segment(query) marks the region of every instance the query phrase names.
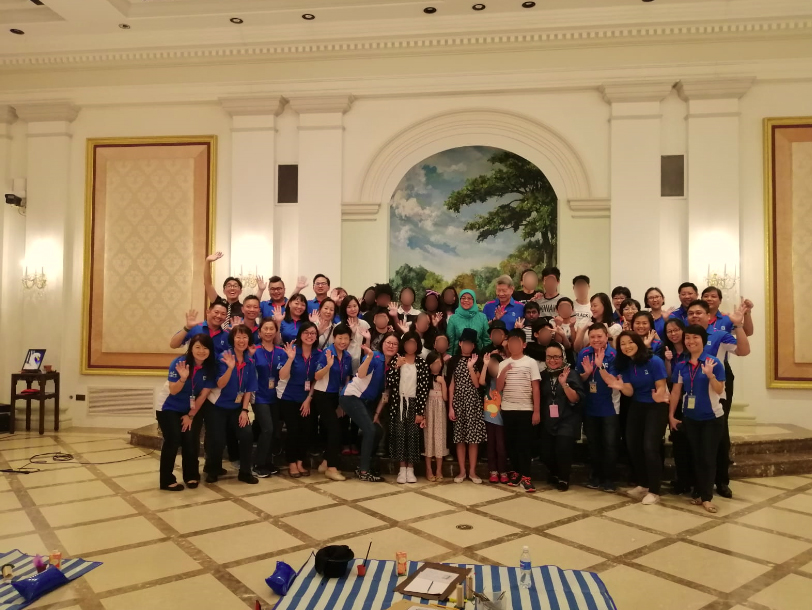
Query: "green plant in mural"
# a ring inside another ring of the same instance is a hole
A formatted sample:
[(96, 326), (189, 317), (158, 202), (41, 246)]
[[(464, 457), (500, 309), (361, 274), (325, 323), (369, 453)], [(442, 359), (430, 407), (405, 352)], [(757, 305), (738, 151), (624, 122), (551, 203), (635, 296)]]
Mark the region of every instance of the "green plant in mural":
[(525, 159), (511, 152), (500, 151), (488, 157), (493, 169), (488, 173), (468, 179), (462, 188), (452, 192), (446, 200), (445, 206), (448, 210), (458, 213), (465, 206), (511, 196), (509, 200), (496, 206), (487, 213), (478, 215), (464, 226), (464, 230), (477, 233), (477, 241), (481, 242), (509, 230), (519, 234), (524, 243), (515, 250), (500, 266), (502, 272), (515, 276), (528, 267), (539, 268), (556, 263), (557, 227), (557, 197), (550, 183), (540, 169)]

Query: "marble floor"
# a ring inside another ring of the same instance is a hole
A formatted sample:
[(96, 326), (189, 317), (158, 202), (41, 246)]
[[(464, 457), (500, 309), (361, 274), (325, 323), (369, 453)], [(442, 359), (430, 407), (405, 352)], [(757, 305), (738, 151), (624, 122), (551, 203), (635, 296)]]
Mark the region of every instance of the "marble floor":
[(127, 445), (125, 432), (72, 430), (40, 437), (26, 433), (0, 438), (0, 467), (22, 468), (33, 454), (60, 452), (73, 454), (77, 461), (34, 466), (41, 471), (28, 475), (4, 474), (0, 482), (0, 552), (16, 548), (32, 554), (58, 548), (66, 555), (104, 561), (103, 566), (31, 606), (56, 610), (134, 610), (177, 607), (226, 610), (252, 608), (258, 598), (267, 609), (277, 600), (263, 582), (281, 558), (298, 569), (312, 550), (328, 543), (347, 543), (360, 555), (372, 541), (371, 557), (392, 559), (396, 550), (406, 550), (409, 559), (517, 565), (522, 545), (529, 545), (534, 563), (599, 572), (620, 610), (764, 609), (797, 610), (812, 608), (812, 474), (733, 481), (734, 500), (717, 499), (719, 513), (711, 516), (682, 497), (665, 496), (663, 505), (644, 507), (619, 494), (612, 495), (575, 486), (566, 494), (542, 486), (531, 496), (503, 486), (422, 482), (404, 487), (391, 483), (332, 482), (317, 474), (305, 479), (275, 477), (251, 486), (237, 482), (235, 473), (216, 484), (176, 493), (157, 491), (157, 454)]

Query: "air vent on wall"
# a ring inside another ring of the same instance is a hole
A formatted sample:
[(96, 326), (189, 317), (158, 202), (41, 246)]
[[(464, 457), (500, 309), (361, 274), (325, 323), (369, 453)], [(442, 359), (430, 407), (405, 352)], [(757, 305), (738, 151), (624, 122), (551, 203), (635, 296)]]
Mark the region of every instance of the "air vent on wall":
[(88, 387), (87, 397), (88, 407), (88, 414), (103, 416), (137, 416), (150, 415), (154, 410), (154, 390), (149, 388), (104, 387)]
[(684, 155), (661, 155), (661, 197), (685, 197), (685, 180)]
[(298, 203), (298, 165), (293, 164), (291, 165), (278, 165), (278, 181), (277, 179), (278, 190), (277, 203)]

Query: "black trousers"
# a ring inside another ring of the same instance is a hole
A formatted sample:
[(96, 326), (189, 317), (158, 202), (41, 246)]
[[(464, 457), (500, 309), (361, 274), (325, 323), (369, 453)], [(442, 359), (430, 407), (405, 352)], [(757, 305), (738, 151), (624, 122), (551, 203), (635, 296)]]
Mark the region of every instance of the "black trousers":
[(729, 415), (731, 411), (734, 387), (734, 374), (729, 364), (726, 360), (724, 364), (726, 376), (725, 385), (725, 392), (726, 398), (720, 401), (724, 410), (723, 423), (716, 461), (716, 468), (715, 481), (718, 486), (729, 485), (729, 473), (731, 444), (729, 430)]
[(545, 430), (542, 434), (542, 441), (541, 445), (542, 453), (542, 458), (548, 470), (550, 475), (556, 476), (560, 480), (569, 483), (576, 442), (576, 437), (553, 435)]
[(182, 469), (184, 482), (200, 480), (198, 458), (197, 458), (199, 443), (192, 430), (182, 432), (182, 418), (184, 414), (175, 411), (165, 410), (158, 410), (155, 415), (163, 437), (163, 441), (160, 458), (160, 468), (159, 485), (163, 488), (178, 482), (173, 472), (178, 451), (181, 448), (182, 462)]
[(686, 435), (690, 444), (694, 465), (694, 473), (696, 484), (696, 490), (703, 501), (711, 501), (713, 497), (713, 486), (717, 468), (716, 460), (724, 430), (726, 426), (724, 416), (711, 420), (698, 421), (685, 418), (683, 424)]
[(507, 411), (503, 410), (502, 414), (505, 431), (505, 438), (511, 469), (525, 477), (531, 477), (532, 446), (535, 432), (532, 423), (532, 411)]
[[(193, 420), (191, 431), (193, 435), (193, 439), (196, 448), (195, 457), (196, 469), (198, 459), (201, 433), (205, 424), (207, 429), (209, 425), (208, 420), (208, 413), (215, 407), (209, 400), (205, 400)], [(204, 437), (204, 455), (208, 456), (207, 440), (209, 435), (206, 433)], [(208, 472), (208, 463), (203, 468), (204, 472)]]
[(644, 403), (632, 401), (628, 411), (626, 434), (627, 444), (637, 485), (643, 487), (648, 488), (650, 493), (660, 495), (663, 467), (661, 448), (663, 436), (668, 420), (668, 403)]
[(628, 457), (629, 467), (629, 472), (628, 481), (635, 481), (636, 479), (634, 462), (628, 452), (627, 430), (628, 424), (628, 415), (632, 401), (632, 397), (625, 396), (621, 392), (619, 406), (618, 435), (618, 450), (620, 456)]
[(258, 467), (263, 468), (268, 468), (273, 464), (271, 449), (273, 441), (274, 429), (272, 411), (273, 405), (262, 403), (254, 403), (253, 408), (255, 419), (253, 428), (259, 427), (259, 432), (258, 437), (252, 428), (252, 432), (256, 440), (256, 449), (254, 453), (253, 464)]
[(239, 418), (242, 411), (241, 407), (231, 408), (223, 408), (213, 405), (207, 413), (206, 430), (206, 471), (216, 475), (222, 467), (223, 452), (226, 445), (229, 428), (237, 439), (238, 443), (240, 466), (240, 472), (250, 474), (252, 466), (253, 434), (251, 426), (240, 427)]
[(584, 416), (584, 430), (587, 437), (589, 456), (591, 465), (592, 477), (602, 483), (614, 483), (616, 478), (616, 470), (619, 439), (618, 435), (619, 415), (612, 415), (604, 417)]
[(279, 401), (280, 416), (286, 425), (287, 435), (285, 441), (285, 446), (286, 460), (288, 464), (306, 460), (310, 433), (310, 416), (305, 417), (301, 415), (300, 411), (302, 403), (300, 402), (285, 400)]
[[(689, 441), (685, 433), (685, 427), (683, 422), (678, 431), (670, 430), (670, 438), (672, 445), (673, 457), (675, 465), (675, 484), (679, 487), (686, 491), (691, 489), (695, 486), (693, 458)], [(680, 401), (675, 412), (675, 418), (679, 421), (683, 421), (682, 405), (684, 396), (680, 396)]]
[(339, 405), (339, 397), (338, 393), (328, 393), (320, 391), (314, 391), (311, 403), (314, 413), (320, 418), (320, 425), (326, 436), (326, 443), (325, 447), (324, 458), (327, 462), (328, 467), (339, 467), (341, 434), (339, 423), (336, 411)]

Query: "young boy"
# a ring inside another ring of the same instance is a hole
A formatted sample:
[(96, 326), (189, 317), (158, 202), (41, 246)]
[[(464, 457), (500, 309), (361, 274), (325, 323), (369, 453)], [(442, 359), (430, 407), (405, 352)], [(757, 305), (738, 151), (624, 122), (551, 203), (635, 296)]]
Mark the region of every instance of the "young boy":
[(508, 333), (507, 346), (509, 357), (498, 365), (497, 390), (502, 396), (501, 408), (505, 431), (505, 439), (512, 471), (508, 475), (508, 485), (512, 487), (520, 486), (528, 493), (536, 492), (530, 476), (532, 447), (534, 440), (533, 427), (541, 423), (540, 406), (540, 376), (537, 363), (523, 353), (526, 345), (524, 332), (520, 329), (513, 329)]
[(482, 349), (482, 354), (497, 352), (504, 358), (506, 355), (506, 350), (504, 345), (507, 333), (507, 325), (501, 320), (493, 320), (489, 325), (490, 330), (489, 335), (491, 342)]
[(383, 307), (375, 307), (371, 312), (372, 326), (370, 330), (370, 348), (374, 351), (380, 351), (380, 344), (382, 336), (387, 332), (392, 330), (391, 321), (388, 310)]
[(534, 340), (532, 333), (532, 326), (535, 321), (539, 319), (540, 315), (540, 308), (538, 302), (534, 301), (530, 301), (525, 306), (523, 331), (524, 330), (526, 337), (526, 341), (529, 343)]
[(535, 341), (525, 344), (524, 354), (536, 361), (540, 373), (546, 369), (546, 349), (553, 339), (554, 331), (553, 325), (549, 318), (541, 318), (532, 323), (531, 330)]
[(515, 290), (513, 294), (514, 301), (525, 304), (531, 301), (532, 299), (541, 297), (541, 294), (537, 291), (538, 283), (538, 276), (534, 269), (525, 269), (521, 276), (521, 290)]
[(551, 266), (542, 270), (542, 280), (544, 291), (543, 297), (537, 300), (540, 308), (540, 315), (543, 317), (554, 317), (556, 314), (556, 305), (561, 297), (559, 293), (560, 277), (560, 271), (557, 267)]
[(573, 280), (573, 290), (575, 297), (575, 301), (573, 307), (573, 314), (578, 322), (582, 324), (592, 324), (592, 317), (589, 294), (590, 286), (590, 278), (585, 275), (577, 275)]

